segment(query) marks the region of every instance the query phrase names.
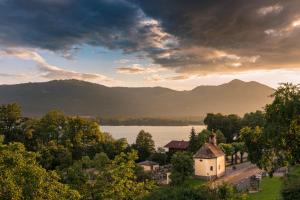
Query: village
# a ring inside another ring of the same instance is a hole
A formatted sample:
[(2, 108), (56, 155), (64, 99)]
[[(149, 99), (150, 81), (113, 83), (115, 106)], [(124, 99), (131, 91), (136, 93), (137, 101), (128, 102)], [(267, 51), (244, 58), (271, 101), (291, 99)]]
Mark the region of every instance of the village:
[[(28, 199), (42, 191), (47, 195), (45, 199), (127, 200), (243, 200), (276, 200), (282, 198), (286, 200), (292, 200), (299, 199), (300, 168), (299, 161), (299, 114), (290, 118), (296, 119), (284, 126), (281, 122), (286, 119), (285, 111), (299, 112), (299, 107), (294, 108), (294, 104), (300, 105), (300, 91), (296, 97), (291, 98), (290, 103), (286, 107), (286, 90), (292, 97), (296, 92), (287, 85), (278, 89), (277, 99), (271, 104), (267, 106), (265, 113), (261, 111), (246, 113), (242, 118), (234, 114), (227, 115), (208, 113), (202, 122), (206, 125), (196, 131), (192, 126), (180, 135), (186, 134), (186, 140), (172, 140), (172, 136), (163, 142), (163, 148), (155, 145), (155, 139), (151, 133), (141, 128), (134, 141), (129, 143), (125, 138), (115, 138), (107, 132), (102, 132), (98, 123), (89, 119), (78, 117), (70, 116), (58, 111), (50, 111), (39, 119), (27, 118), (21, 116), (21, 107), (16, 103), (0, 105), (0, 139), (0, 165), (5, 170), (0, 170), (1, 183), (0, 192), (0, 199), (12, 199), (16, 196), (24, 196)], [(280, 136), (275, 130), (289, 130)], [(11, 122), (7, 121), (10, 116), (15, 116)], [(284, 115), (278, 115), (279, 107)], [(15, 191), (18, 187), (23, 189)]]
[[(259, 192), (260, 188), (260, 183), (262, 179), (269, 175), (265, 171), (260, 169), (249, 161), (247, 159), (247, 153), (244, 153), (243, 159), (237, 158), (245, 161), (241, 163), (232, 164), (223, 151), (218, 145), (217, 140), (216, 133), (212, 132), (209, 138), (193, 156), (194, 164), (194, 172), (193, 176), (194, 180), (201, 180), (208, 184), (212, 187), (216, 187), (225, 183), (235, 186), (239, 191), (243, 192), (247, 191), (251, 193)], [(150, 173), (153, 179), (160, 185), (168, 185), (172, 182), (170, 178), (171, 172), (171, 164), (160, 166), (157, 162), (146, 160), (138, 163), (144, 170), (146, 172)], [(188, 152), (189, 141), (181, 141), (173, 140), (164, 146), (169, 153), (173, 154), (177, 152)], [(287, 168), (283, 167), (284, 168), (277, 169), (273, 175), (276, 177), (283, 177), (287, 172)]]

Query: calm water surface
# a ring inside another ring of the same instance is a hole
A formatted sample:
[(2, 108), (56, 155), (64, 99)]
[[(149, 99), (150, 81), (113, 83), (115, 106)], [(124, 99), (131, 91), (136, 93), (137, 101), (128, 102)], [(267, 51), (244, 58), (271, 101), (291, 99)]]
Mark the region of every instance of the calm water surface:
[(136, 137), (140, 130), (144, 130), (152, 135), (156, 147), (162, 147), (172, 140), (188, 140), (190, 132), (192, 128), (193, 127), (195, 128), (196, 132), (200, 132), (202, 130), (206, 128), (206, 126), (196, 125), (197, 126), (101, 126), (102, 131), (110, 133), (113, 137), (117, 139), (122, 138), (126, 138), (129, 144), (130, 143), (131, 144), (135, 142)]

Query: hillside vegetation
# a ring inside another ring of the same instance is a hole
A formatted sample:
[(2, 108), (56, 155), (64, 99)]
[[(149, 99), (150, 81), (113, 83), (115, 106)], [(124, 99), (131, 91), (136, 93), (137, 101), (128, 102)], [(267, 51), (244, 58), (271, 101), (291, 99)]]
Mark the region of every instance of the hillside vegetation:
[(242, 115), (247, 112), (259, 110), (273, 99), (268, 96), (273, 93), (273, 89), (256, 82), (245, 82), (238, 80), (234, 80), (226, 84), (215, 86), (201, 86), (189, 91), (177, 91), (160, 87), (129, 88), (123, 87), (108, 87), (97, 84), (75, 80), (61, 80), (41, 83), (31, 83), (12, 85), (4, 85), (0, 86), (0, 104), (15, 102), (21, 105), (25, 116), (40, 116), (46, 112), (55, 109), (61, 110), (70, 115), (77, 115), (95, 117), (116, 117), (120, 116), (143, 117), (152, 117), (181, 118), (193, 116), (203, 117), (208, 113), (217, 113), (228, 114), (232, 113)]

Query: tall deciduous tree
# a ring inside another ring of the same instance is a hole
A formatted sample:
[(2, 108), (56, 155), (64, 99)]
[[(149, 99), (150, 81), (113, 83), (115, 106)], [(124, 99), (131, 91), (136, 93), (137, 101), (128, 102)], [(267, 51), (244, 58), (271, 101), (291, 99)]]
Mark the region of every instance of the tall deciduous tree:
[(263, 128), (261, 129), (257, 127), (255, 129), (247, 128), (241, 130), (241, 136), (247, 147), (249, 152), (249, 156), (250, 160), (266, 170), (272, 175), (275, 170), (280, 167), (289, 164), (293, 165), (300, 162), (300, 150), (299, 152), (300, 141), (300, 90), (299, 86), (294, 85), (286, 83), (288, 84), (283, 84), (273, 93), (274, 101), (265, 107), (265, 123)]
[(187, 152), (177, 152), (172, 156), (171, 163), (172, 164), (171, 175), (170, 177), (173, 185), (180, 185), (182, 184), (194, 174), (194, 161), (191, 154)]
[(253, 128), (247, 127), (245, 127), (241, 129), (240, 134), (240, 140), (244, 142), (246, 150), (248, 153), (248, 161), (249, 159), (252, 163), (256, 163), (258, 166), (262, 167), (260, 163), (262, 152), (263, 146), (263, 142), (261, 139), (263, 132), (262, 128), (258, 127)]
[(235, 136), (237, 136), (241, 127), (241, 118), (238, 116), (233, 114), (229, 115), (215, 114), (209, 113), (204, 120), (205, 125), (207, 125), (207, 129), (211, 131), (214, 130), (219, 130), (223, 133), (225, 137), (227, 142), (233, 142)]
[(283, 84), (274, 92), (274, 100), (271, 104), (266, 106), (266, 123), (264, 127), (264, 132), (262, 135), (262, 139), (264, 143), (264, 159), (265, 159), (263, 163), (265, 168), (272, 172), (278, 167), (286, 164), (287, 163), (294, 164), (300, 162), (300, 150), (299, 152), (300, 141), (300, 87), (295, 85), (289, 84)]
[(223, 151), (224, 152), (226, 156), (226, 161), (229, 155), (230, 157), (231, 155), (231, 164), (235, 163), (234, 162), (233, 157), (234, 153), (234, 149), (232, 145), (233, 144), (230, 144), (220, 143), (219, 146)]
[(0, 105), (0, 134), (3, 134), (5, 137), (5, 143), (7, 143), (13, 140), (19, 132), (20, 125), (21, 119), (21, 108), (18, 104), (14, 103), (10, 104), (4, 105)]
[(141, 130), (137, 136), (136, 140), (135, 147), (138, 152), (139, 160), (142, 160), (140, 161), (147, 159), (153, 152), (154, 154), (155, 148), (155, 144), (150, 133), (146, 132), (143, 130)]
[(63, 143), (63, 139), (66, 134), (67, 130), (67, 118), (62, 112), (58, 111), (51, 111), (42, 117), (38, 124), (36, 132), (41, 144), (44, 145), (51, 141), (56, 143), (57, 144), (61, 144)]
[(238, 153), (240, 153), (240, 161), (242, 164), (243, 160), (243, 156), (245, 152), (245, 143), (243, 142), (235, 142), (233, 143), (232, 144), (232, 145), (234, 149), (235, 160), (235, 164), (237, 164), (238, 160)]

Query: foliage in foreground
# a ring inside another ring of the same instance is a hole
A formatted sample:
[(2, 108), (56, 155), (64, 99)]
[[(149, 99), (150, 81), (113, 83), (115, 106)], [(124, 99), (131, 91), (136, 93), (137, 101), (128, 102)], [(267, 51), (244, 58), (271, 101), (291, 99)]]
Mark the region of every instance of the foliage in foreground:
[(138, 182), (134, 171), (136, 166), (135, 161), (138, 157), (137, 152), (133, 151), (133, 152), (126, 154), (122, 153), (116, 157), (108, 167), (108, 169), (104, 171), (102, 176), (98, 176), (95, 187), (97, 192), (95, 193), (96, 199), (107, 199), (124, 200), (128, 200), (128, 199), (132, 200), (139, 199), (150, 191), (155, 187), (154, 182), (146, 180), (145, 182)]
[(144, 200), (171, 200), (169, 199), (176, 200), (247, 200), (248, 198), (247, 194), (241, 193), (240, 193), (233, 187), (229, 185), (225, 184), (215, 189), (212, 189), (206, 186), (196, 187), (186, 187), (185, 185), (180, 187), (169, 187), (155, 191), (143, 199)]
[(11, 143), (13, 144), (6, 145), (0, 144), (0, 199), (12, 199), (17, 200), (21, 199), (32, 200), (43, 199), (54, 200), (75, 199), (80, 199), (79, 193), (75, 190), (70, 189), (68, 186), (59, 182), (59, 176), (55, 172), (47, 171), (39, 165), (36, 161), (36, 154), (31, 152), (27, 152), (24, 146), (20, 143)]
[[(46, 114), (40, 119), (29, 119), (21, 117), (21, 108), (16, 104), (9, 104), (5, 105), (0, 105), (0, 136), (4, 136), (4, 143), (0, 149), (0, 199), (59, 199), (78, 199), (80, 195), (82, 199), (105, 199), (114, 200), (131, 199), (133, 200), (142, 196), (152, 189), (155, 185), (146, 176), (139, 174), (136, 166), (137, 152), (131, 152), (131, 148), (125, 139), (114, 140), (110, 135), (100, 131), (99, 124), (92, 120), (76, 117), (69, 117), (58, 111), (52, 111)], [(148, 149), (143, 147), (144, 143), (143, 137), (139, 144), (140, 149)], [(146, 139), (151, 138), (151, 134), (146, 134)], [(150, 147), (155, 145), (150, 143)]]
[(179, 185), (183, 183), (188, 179), (194, 174), (194, 161), (191, 155), (192, 154), (190, 154), (186, 152), (177, 152), (172, 156), (171, 163), (172, 164), (171, 175), (170, 177), (172, 181), (171, 182), (172, 185)]
[(275, 170), (283, 166), (294, 165), (300, 163), (300, 153), (299, 149), (300, 143), (300, 87), (292, 84), (283, 84), (277, 89), (273, 95), (275, 100), (265, 108), (265, 121), (263, 127), (257, 127), (253, 128), (247, 127), (243, 128), (240, 132), (240, 138), (245, 142), (249, 154), (249, 158), (251, 162), (256, 164), (270, 173), (271, 177)]

